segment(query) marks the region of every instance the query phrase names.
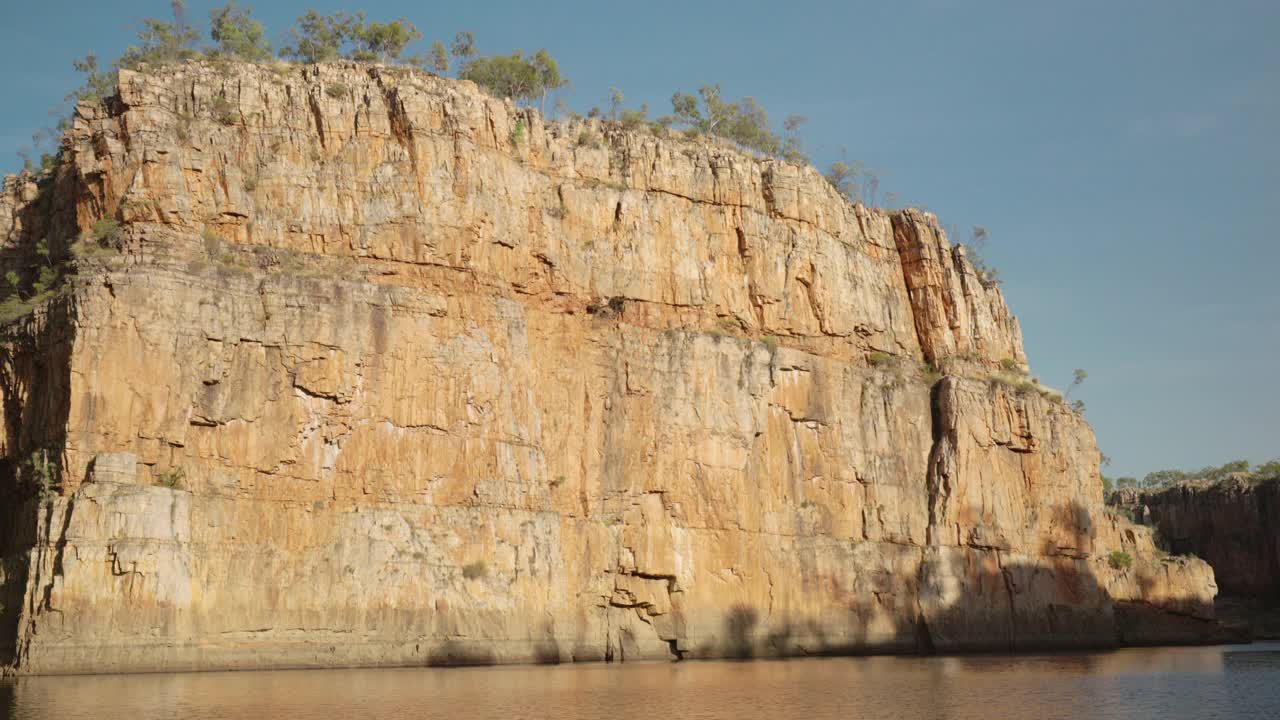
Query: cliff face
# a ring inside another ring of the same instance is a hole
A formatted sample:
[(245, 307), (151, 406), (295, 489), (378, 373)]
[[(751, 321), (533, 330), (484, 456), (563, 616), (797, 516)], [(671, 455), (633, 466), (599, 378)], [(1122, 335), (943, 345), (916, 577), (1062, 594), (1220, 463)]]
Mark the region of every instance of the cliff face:
[(1218, 483), (1187, 483), (1159, 490), (1119, 490), (1111, 501), (1131, 511), (1138, 521), (1155, 527), (1171, 551), (1192, 553), (1206, 560), (1213, 568), (1223, 594), (1276, 606), (1280, 605), (1280, 478), (1255, 483), (1242, 479), (1231, 479)]
[[(990, 380), (1001, 359), (1025, 364), (1018, 327), (997, 290), (984, 287), (929, 214), (866, 209), (843, 201), (812, 169), (748, 156), (713, 143), (622, 131), (593, 122), (553, 125), (463, 84), (404, 70), (362, 66), (188, 66), (121, 75), (119, 97), (80, 106), (55, 178), (9, 178), (0, 205), (4, 257), (17, 263), (41, 236), (76, 272), (57, 295), (7, 327), (0, 362), (7, 499), (0, 654), (22, 672), (586, 660), (1115, 644), (1119, 606), (1184, 620), (1169, 637), (1194, 637), (1212, 616), (1213, 575), (1204, 562), (1157, 558), (1149, 533), (1103, 511), (1092, 431), (1058, 401)], [(75, 239), (103, 216), (120, 222), (119, 250)], [(52, 457), (50, 489), (38, 495), (32, 452)], [(1134, 568), (1112, 569), (1107, 551), (1129, 551)], [(940, 381), (920, 369), (926, 361), (945, 370)]]

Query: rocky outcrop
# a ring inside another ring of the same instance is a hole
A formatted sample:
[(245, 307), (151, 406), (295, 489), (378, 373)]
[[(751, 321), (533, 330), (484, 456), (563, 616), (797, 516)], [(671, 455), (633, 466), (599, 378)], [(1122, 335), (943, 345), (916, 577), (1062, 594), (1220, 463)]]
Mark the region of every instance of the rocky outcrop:
[(1202, 558), (1212, 566), (1223, 594), (1272, 606), (1280, 605), (1280, 478), (1265, 480), (1235, 477), (1218, 482), (1189, 482), (1152, 490), (1121, 489), (1110, 497), (1112, 503), (1128, 510), (1137, 521), (1155, 528), (1170, 552), (1190, 553)]
[[(32, 314), (6, 326), (0, 366), (5, 418), (4, 656), (20, 672), (562, 661), (1115, 645), (1118, 603), (1209, 628), (1215, 584), (1204, 563), (1159, 558), (1147, 532), (1105, 512), (1093, 435), (1081, 418), (1053, 398), (990, 379), (1003, 360), (1025, 364), (1018, 327), (996, 288), (984, 286), (927, 212), (874, 210), (845, 202), (810, 168), (751, 157), (714, 143), (581, 121), (554, 124), (460, 83), (401, 68), (354, 66), (184, 66), (121, 75), (118, 97), (79, 106), (55, 177), (8, 179), (0, 202), (5, 257), (17, 263), (42, 236), (75, 273)], [(27, 459), (36, 451), (54, 459), (51, 480), (41, 485)], [(1133, 568), (1112, 568), (1110, 550), (1130, 552)]]

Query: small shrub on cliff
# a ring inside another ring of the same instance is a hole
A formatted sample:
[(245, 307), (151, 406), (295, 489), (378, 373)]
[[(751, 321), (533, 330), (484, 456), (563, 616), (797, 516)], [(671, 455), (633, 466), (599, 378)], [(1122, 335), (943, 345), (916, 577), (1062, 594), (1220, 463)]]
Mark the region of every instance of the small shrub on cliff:
[(213, 102), (211, 106), (211, 111), (215, 119), (220, 123), (224, 125), (234, 125), (237, 120), (232, 103), (225, 96), (219, 95)]
[(989, 232), (985, 227), (976, 225), (972, 227), (970, 239), (967, 243), (959, 243), (958, 247), (964, 247), (964, 252), (980, 283), (983, 287), (989, 289), (999, 286), (1001, 282), (997, 269), (989, 265), (982, 256), (989, 239)]
[(73, 61), (73, 68), (84, 75), (84, 84), (66, 96), (66, 100), (75, 100), (79, 101), (92, 100), (112, 95), (115, 91), (116, 79), (115, 73), (100, 69), (97, 56), (89, 53), (82, 59)]
[(124, 233), (118, 221), (112, 218), (103, 217), (96, 221), (91, 229), (91, 238), (101, 246), (119, 249), (123, 245)]
[(481, 578), (487, 576), (487, 565), (483, 560), (470, 562), (462, 567), (462, 574), (465, 579), (470, 580)]
[(156, 478), (156, 485), (172, 489), (182, 489), (185, 478), (185, 470), (180, 466), (175, 466), (164, 471), (158, 474)]
[(47, 292), (55, 288), (60, 278), (59, 272), (51, 266), (46, 265), (39, 268), (36, 280), (32, 282), (32, 289), (34, 296), (38, 299)]
[(920, 375), (926, 384), (932, 386), (943, 378), (943, 373), (930, 363), (923, 363), (920, 369)]
[(526, 133), (525, 129), (525, 125), (523, 121), (517, 121), (509, 135), (509, 141), (514, 146), (518, 146), (524, 141)]
[(220, 235), (212, 228), (207, 226), (201, 230), (202, 245), (206, 253), (210, 258), (215, 259), (219, 256), (222, 247), (223, 241)]
[(874, 367), (881, 367), (889, 365), (893, 363), (895, 359), (893, 355), (886, 353), (877, 351), (869, 354), (867, 357), (869, 364)]
[(1120, 570), (1127, 570), (1132, 566), (1133, 560), (1132, 556), (1127, 552), (1119, 550), (1113, 550), (1108, 555), (1108, 563), (1113, 569)]
[(343, 83), (330, 83), (325, 86), (325, 94), (331, 98), (340, 99), (347, 97), (350, 93), (349, 87)]
[(23, 464), (27, 474), (41, 500), (47, 500), (55, 494), (55, 485), (57, 470), (47, 450), (41, 449), (32, 452), (28, 459)]
[(15, 295), (9, 297), (0, 303), (0, 326), (29, 315), (33, 310), (34, 306), (31, 302), (25, 301)]

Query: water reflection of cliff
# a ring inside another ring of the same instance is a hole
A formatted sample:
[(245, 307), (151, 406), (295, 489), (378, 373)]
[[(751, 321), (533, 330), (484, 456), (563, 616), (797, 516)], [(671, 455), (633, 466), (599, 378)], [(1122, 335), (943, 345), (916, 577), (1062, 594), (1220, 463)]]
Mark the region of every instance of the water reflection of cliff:
[(102, 676), (26, 677), (0, 683), (0, 716), (36, 720), (166, 716), (183, 709), (193, 715), (244, 720), (262, 718), (402, 717), (477, 720), (535, 717), (650, 719), (792, 717), (815, 720), (881, 717), (947, 719), (990, 718), (1200, 717), (1211, 711), (1218, 717), (1266, 717), (1265, 708), (1280, 706), (1280, 645), (1240, 651), (1218, 647), (1119, 650), (1114, 652), (912, 658), (900, 657), (837, 658), (782, 661), (607, 664), (478, 668), (293, 671)]

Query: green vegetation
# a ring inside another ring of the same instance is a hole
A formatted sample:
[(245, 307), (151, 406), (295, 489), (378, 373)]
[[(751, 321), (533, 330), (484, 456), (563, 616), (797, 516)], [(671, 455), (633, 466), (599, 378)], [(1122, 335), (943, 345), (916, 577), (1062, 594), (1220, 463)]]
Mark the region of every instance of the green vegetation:
[(100, 245), (119, 249), (124, 243), (124, 233), (118, 221), (104, 217), (96, 221), (92, 227), (91, 232), (92, 239)]
[(26, 461), (21, 463), (22, 468), (34, 487), (37, 494), (42, 501), (50, 499), (56, 492), (57, 468), (54, 461), (50, 459), (49, 450), (40, 449), (32, 452)]
[(1125, 507), (1107, 506), (1105, 510), (1108, 514), (1123, 518), (1131, 522), (1136, 522), (1135, 517), (1131, 509)]
[(324, 17), (312, 9), (297, 19), (297, 27), (289, 31), (290, 43), (280, 50), (281, 57), (308, 64), (347, 59), (363, 62), (395, 63), (399, 61), (406, 48), (423, 37), (414, 24), (403, 18), (384, 23), (366, 21), (363, 11), (353, 14), (340, 12)]
[(171, 0), (171, 20), (167, 22), (152, 18), (143, 19), (142, 28), (137, 35), (140, 44), (129, 46), (115, 64), (120, 68), (136, 69), (145, 64), (169, 64), (195, 58), (200, 54), (196, 47), (199, 37), (199, 32), (188, 23), (185, 2), (181, 0)]
[(466, 61), (459, 73), (459, 78), (473, 81), (488, 92), (498, 97), (509, 98), (518, 103), (522, 102), (530, 104), (537, 100), (544, 113), (547, 95), (566, 86), (569, 81), (560, 73), (558, 64), (545, 49), (541, 49), (526, 59), (521, 50), (517, 50), (509, 55), (498, 55), (472, 58)]
[(881, 367), (890, 365), (894, 363), (895, 357), (890, 354), (878, 351), (873, 351), (867, 357), (869, 364), (874, 367)]
[(430, 71), (438, 75), (445, 75), (449, 70), (450, 59), (443, 43), (439, 41), (434, 41), (430, 47), (426, 60), (423, 66), (426, 70)]
[(172, 489), (182, 489), (185, 478), (185, 471), (183, 467), (179, 466), (175, 466), (160, 472), (156, 477), (156, 485)]
[(1168, 487), (1182, 482), (1193, 481), (1219, 483), (1234, 477), (1238, 477), (1251, 482), (1259, 482), (1280, 476), (1280, 460), (1272, 460), (1255, 465), (1244, 459), (1240, 459), (1227, 462), (1218, 466), (1209, 466), (1196, 470), (1165, 469), (1149, 473), (1140, 480), (1131, 477), (1117, 479), (1117, 487), (1131, 487), (1149, 489)]
[(509, 141), (514, 146), (519, 146), (525, 140), (525, 125), (523, 121), (517, 121), (509, 135)]
[(336, 99), (346, 98), (350, 93), (350, 89), (345, 83), (330, 83), (325, 86), (325, 94), (330, 97)]
[[(570, 84), (557, 62), (545, 48), (528, 54), (520, 50), (490, 55), (478, 54), (473, 34), (459, 31), (449, 45), (435, 39), (423, 52), (409, 54), (409, 49), (424, 36), (406, 17), (384, 22), (368, 20), (363, 12), (323, 14), (311, 9), (297, 18), (278, 52), (279, 58), (302, 63), (319, 63), (341, 60), (411, 65), (443, 76), (453, 70), (458, 78), (471, 80), (489, 93), (528, 106), (536, 104), (545, 115), (548, 97)], [(83, 85), (67, 97), (83, 101), (114, 93), (114, 67), (138, 70), (200, 58), (268, 62), (273, 52), (263, 25), (252, 17), (251, 9), (232, 0), (209, 12), (208, 44), (200, 44), (200, 32), (189, 21), (184, 0), (172, 0), (167, 19), (143, 19), (136, 40), (108, 69), (92, 53), (72, 64), (84, 77)], [(623, 108), (621, 90), (611, 89), (609, 119), (627, 129), (681, 127), (693, 134), (721, 137), (746, 150), (799, 163), (807, 162), (798, 133), (806, 118), (796, 115), (786, 117), (780, 134), (771, 129), (768, 112), (751, 96), (734, 101), (724, 99), (719, 85), (707, 84), (694, 93), (676, 92), (671, 98), (673, 114), (650, 119), (647, 106)], [(835, 187), (849, 199), (866, 200), (874, 196), (880, 183), (877, 175), (843, 159), (832, 165), (827, 175)], [(222, 96), (212, 106), (214, 119), (231, 126), (237, 122), (235, 108)], [(325, 87), (325, 94), (335, 98), (347, 97), (339, 83)], [(598, 147), (598, 139), (584, 131), (578, 144)], [(190, 118), (178, 125), (178, 136), (189, 136)], [(55, 165), (56, 155), (41, 159), (44, 166)], [(597, 108), (589, 116), (602, 117)]]
[(231, 102), (224, 95), (220, 95), (213, 100), (211, 107), (211, 111), (216, 120), (223, 125), (234, 125), (237, 120), (235, 109)]
[(214, 48), (210, 53), (252, 62), (266, 62), (272, 58), (272, 46), (265, 38), (263, 26), (250, 17), (250, 7), (239, 8), (234, 1), (210, 12), (210, 37), (214, 43)]
[(784, 125), (792, 137), (784, 139), (771, 132), (767, 112), (750, 96), (734, 102), (728, 102), (721, 97), (721, 87), (717, 85), (703, 85), (696, 96), (679, 92), (672, 95), (673, 122), (698, 133), (722, 137), (745, 149), (771, 156), (790, 156), (802, 161), (803, 156), (799, 151), (799, 142), (793, 134), (805, 120), (799, 116), (790, 116)]
[(83, 85), (66, 96), (66, 100), (92, 100), (113, 94), (115, 87), (115, 78), (113, 73), (109, 73), (99, 68), (97, 56), (89, 53), (82, 59), (72, 61), (73, 68), (85, 76)]
[(875, 203), (881, 182), (879, 172), (865, 167), (861, 161), (849, 161), (847, 149), (841, 148), (839, 160), (832, 162), (824, 173), (825, 178), (837, 192), (851, 202), (862, 203)]
[(1114, 550), (1109, 553), (1107, 557), (1109, 565), (1114, 569), (1121, 570), (1127, 570), (1132, 566), (1133, 560), (1132, 556), (1127, 552), (1119, 550)]
[(920, 376), (928, 385), (932, 386), (944, 377), (943, 373), (933, 365), (928, 363), (923, 363), (920, 369)]
[(973, 268), (980, 283), (986, 288), (990, 289), (998, 286), (1001, 282), (997, 270), (986, 262), (982, 256), (989, 239), (989, 232), (985, 227), (976, 225), (972, 227), (970, 239), (967, 243), (962, 243), (970, 264)]
[(465, 579), (470, 580), (486, 577), (488, 571), (486, 563), (482, 560), (478, 560), (468, 563), (462, 567), (462, 574)]

